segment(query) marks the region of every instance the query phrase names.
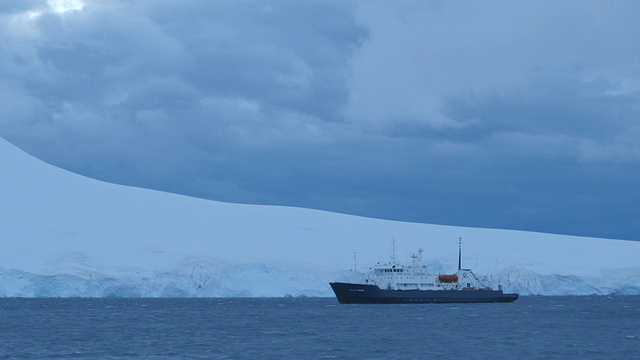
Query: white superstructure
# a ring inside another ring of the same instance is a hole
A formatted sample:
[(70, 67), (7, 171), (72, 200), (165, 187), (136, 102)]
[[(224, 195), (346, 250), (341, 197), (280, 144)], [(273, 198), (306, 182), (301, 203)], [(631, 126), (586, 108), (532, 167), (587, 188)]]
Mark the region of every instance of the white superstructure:
[(377, 285), (380, 289), (393, 290), (460, 290), (483, 289), (487, 288), (473, 272), (469, 269), (462, 269), (459, 261), (459, 268), (455, 274), (447, 275), (430, 273), (422, 260), (423, 248), (418, 249), (418, 253), (411, 256), (412, 260), (411, 265), (407, 265), (397, 264), (395, 260), (395, 241), (394, 248), (390, 263), (377, 263), (374, 267), (370, 268), (365, 280), (366, 284)]

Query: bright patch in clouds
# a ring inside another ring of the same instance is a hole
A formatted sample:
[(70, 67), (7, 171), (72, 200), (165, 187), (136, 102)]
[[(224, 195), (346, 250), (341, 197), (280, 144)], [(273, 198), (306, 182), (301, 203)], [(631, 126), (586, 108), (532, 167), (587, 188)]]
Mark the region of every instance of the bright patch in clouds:
[(26, 14), (26, 17), (31, 20), (39, 18), (42, 14), (42, 12), (38, 11), (31, 11)]
[(48, 4), (52, 11), (59, 13), (65, 13), (71, 11), (78, 10), (82, 10), (84, 6), (83, 0), (48, 0)]

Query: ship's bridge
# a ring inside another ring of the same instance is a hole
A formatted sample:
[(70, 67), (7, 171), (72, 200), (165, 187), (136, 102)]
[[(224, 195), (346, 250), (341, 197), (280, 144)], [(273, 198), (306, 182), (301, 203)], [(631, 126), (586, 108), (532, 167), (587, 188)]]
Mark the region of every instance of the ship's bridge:
[(378, 274), (399, 273), (404, 273), (406, 268), (402, 265), (382, 264), (377, 264), (374, 268), (373, 270), (376, 275)]

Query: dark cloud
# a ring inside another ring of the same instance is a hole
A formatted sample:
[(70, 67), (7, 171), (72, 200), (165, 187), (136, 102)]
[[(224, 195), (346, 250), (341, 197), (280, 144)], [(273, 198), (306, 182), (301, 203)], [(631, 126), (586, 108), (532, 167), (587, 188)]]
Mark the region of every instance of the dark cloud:
[(11, 14), (23, 12), (30, 11), (37, 8), (46, 6), (46, 0), (22, 0), (20, 1), (4, 1), (0, 2), (0, 14), (7, 13)]
[(300, 206), (399, 220), (637, 239), (640, 159), (638, 48), (634, 30), (639, 7), (633, 3), (604, 4), (600, 2), (520, 4), (381, 3), (332, 1), (217, 2), (149, 1), (76, 1), (65, 7), (55, 2), (25, 2), (23, 6), (0, 6), (0, 44), (0, 135), (48, 162), (103, 180), (226, 201)]
[(444, 103), (444, 111), (449, 117), (466, 126), (447, 133), (462, 140), (475, 141), (502, 133), (518, 133), (541, 137), (572, 138), (576, 140), (587, 139), (606, 142), (635, 126), (640, 115), (640, 110), (633, 104), (637, 102), (637, 94), (613, 94), (615, 87), (608, 83), (595, 81), (585, 82), (558, 74), (551, 76), (537, 78), (522, 88), (520, 92), (510, 94), (476, 93), (466, 94), (462, 97), (448, 98)]

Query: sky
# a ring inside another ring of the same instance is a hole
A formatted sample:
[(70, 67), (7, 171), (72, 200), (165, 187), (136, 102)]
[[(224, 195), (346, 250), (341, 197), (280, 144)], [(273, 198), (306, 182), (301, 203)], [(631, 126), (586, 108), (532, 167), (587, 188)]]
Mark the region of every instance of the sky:
[(523, 230), (575, 235), (640, 240), (640, 27), (640, 3), (629, 1), (538, 1), (534, 2), (356, 1), (28, 0), (0, 4), (0, 136), (45, 161), (80, 174), (105, 181), (230, 202), (295, 206), (387, 219), (450, 225)]

